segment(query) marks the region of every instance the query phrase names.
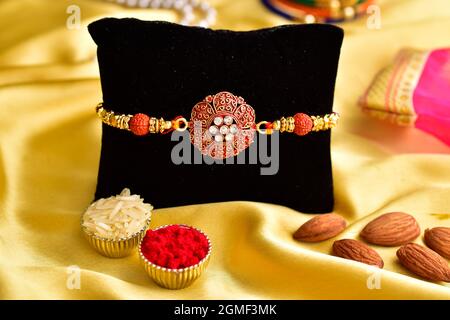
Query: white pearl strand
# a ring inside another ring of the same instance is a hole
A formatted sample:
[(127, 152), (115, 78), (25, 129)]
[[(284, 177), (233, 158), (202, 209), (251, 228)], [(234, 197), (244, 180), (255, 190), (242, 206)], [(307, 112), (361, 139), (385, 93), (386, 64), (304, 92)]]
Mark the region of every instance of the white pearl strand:
[(217, 12), (208, 2), (197, 0), (107, 0), (109, 1), (113, 1), (121, 5), (132, 7), (158, 9), (170, 9), (179, 13), (181, 17), (179, 23), (183, 25), (193, 25), (196, 18), (195, 12), (201, 13), (203, 17), (195, 25), (201, 27), (207, 28), (214, 24), (216, 20)]

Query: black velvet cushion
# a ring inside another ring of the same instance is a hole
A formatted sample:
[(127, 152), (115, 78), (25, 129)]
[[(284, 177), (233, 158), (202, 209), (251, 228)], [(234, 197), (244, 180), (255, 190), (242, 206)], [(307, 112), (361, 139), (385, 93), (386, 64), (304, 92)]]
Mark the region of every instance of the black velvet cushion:
[[(165, 22), (107, 18), (89, 24), (89, 31), (98, 46), (98, 59), (105, 107), (120, 113), (134, 114), (139, 112), (168, 119), (181, 115), (189, 119), (192, 107), (208, 95), (228, 91), (243, 97), (256, 110), (256, 121), (273, 120), (303, 112), (312, 115), (323, 115), (332, 111), (335, 79), (343, 33), (340, 28), (328, 25), (291, 25), (246, 32), (239, 32), (188, 27)], [(300, 211), (319, 213), (333, 211), (333, 191), (330, 152), (330, 131), (309, 134), (303, 137), (285, 133), (279, 136), (279, 169), (276, 175), (261, 175), (262, 164), (174, 164), (171, 159), (172, 148), (179, 142), (171, 141), (170, 135), (148, 135), (140, 138), (131, 133), (103, 125), (102, 146), (96, 194), (96, 199), (119, 193), (126, 186), (134, 193), (140, 194), (157, 208), (199, 203), (238, 200), (266, 202), (287, 206)]]

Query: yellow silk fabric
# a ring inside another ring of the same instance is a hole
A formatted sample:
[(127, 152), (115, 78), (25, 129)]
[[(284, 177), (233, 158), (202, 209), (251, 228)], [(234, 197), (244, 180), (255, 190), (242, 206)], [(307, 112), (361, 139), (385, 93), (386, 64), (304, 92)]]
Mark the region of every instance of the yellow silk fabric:
[[(95, 0), (75, 0), (81, 11), (81, 28), (72, 30), (66, 27), (68, 6), (75, 3), (71, 0), (3, 0), (0, 6), (0, 298), (77, 299), (210, 299), (262, 298), (273, 299), (450, 299), (450, 284), (422, 281), (400, 266), (395, 255), (397, 248), (374, 247), (385, 260), (385, 269), (378, 274), (366, 265), (334, 257), (329, 254), (333, 240), (310, 245), (292, 240), (292, 233), (311, 216), (281, 206), (246, 202), (221, 203), (155, 210), (151, 227), (172, 223), (191, 224), (203, 230), (210, 236), (214, 246), (211, 263), (206, 273), (190, 288), (178, 292), (158, 288), (145, 274), (136, 254), (123, 259), (108, 259), (94, 252), (82, 236), (79, 226), (80, 215), (93, 198), (99, 159), (101, 124), (94, 114), (94, 107), (102, 98), (96, 59), (96, 47), (86, 29), (88, 23), (105, 16), (132, 16), (149, 20), (164, 19), (176, 21), (177, 17), (171, 11), (133, 10)], [(450, 8), (447, 0), (381, 1), (382, 29), (374, 30), (367, 27), (367, 18), (343, 24), (346, 32), (336, 87), (335, 110), (342, 113), (342, 120), (332, 136), (332, 152), (336, 202), (335, 212), (345, 217), (350, 225), (338, 238), (356, 238), (364, 225), (379, 214), (391, 211), (405, 211), (414, 215), (423, 229), (435, 226), (450, 226), (450, 148), (433, 137), (413, 128), (401, 128), (372, 119), (360, 112), (356, 102), (377, 72), (391, 61), (401, 47), (430, 48), (448, 46), (450, 39)], [(270, 13), (256, 0), (217, 0), (211, 2), (218, 10), (218, 22), (215, 28), (246, 30), (286, 23), (284, 19)], [(77, 266), (81, 269), (80, 289), (68, 289), (69, 266)], [(367, 280), (380, 279), (380, 288), (368, 289)], [(167, 190), (176, 198), (178, 190)], [(415, 241), (423, 243), (422, 236)]]

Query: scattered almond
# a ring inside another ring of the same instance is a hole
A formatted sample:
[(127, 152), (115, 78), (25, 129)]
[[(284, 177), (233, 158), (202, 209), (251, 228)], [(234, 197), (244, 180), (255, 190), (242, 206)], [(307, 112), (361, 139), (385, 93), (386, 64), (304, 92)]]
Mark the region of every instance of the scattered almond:
[(336, 214), (331, 213), (317, 216), (309, 220), (300, 227), (294, 234), (294, 239), (305, 242), (317, 242), (329, 239), (337, 235), (343, 231), (346, 227), (346, 223), (344, 219), (340, 216)]
[(356, 261), (381, 268), (383, 268), (384, 264), (383, 260), (377, 252), (362, 242), (352, 239), (342, 239), (334, 242), (333, 247), (333, 254), (339, 257)]
[(410, 243), (401, 247), (397, 252), (397, 256), (403, 266), (408, 269), (408, 270), (425, 279), (433, 281), (441, 281), (450, 282), (450, 269), (446, 260), (432, 250), (420, 245), (414, 243)]
[(434, 228), (425, 230), (424, 238), (426, 245), (432, 249), (442, 256), (450, 259), (450, 228), (442, 227), (436, 227)]
[(361, 231), (360, 236), (366, 241), (373, 244), (384, 246), (396, 246), (405, 244), (417, 238), (420, 233), (420, 228), (415, 218), (408, 214), (401, 212), (393, 212), (384, 214), (373, 220), (365, 226), (365, 228)]

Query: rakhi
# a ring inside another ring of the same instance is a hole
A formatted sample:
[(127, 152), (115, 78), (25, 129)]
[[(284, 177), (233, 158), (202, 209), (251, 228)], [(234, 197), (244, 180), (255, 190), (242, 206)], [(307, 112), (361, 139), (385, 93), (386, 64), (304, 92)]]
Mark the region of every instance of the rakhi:
[(266, 135), (271, 135), (276, 131), (281, 132), (294, 133), (301, 137), (311, 132), (328, 130), (335, 127), (339, 118), (339, 114), (335, 112), (321, 116), (311, 116), (304, 113), (298, 113), (293, 116), (283, 117), (272, 122), (266, 121), (256, 122), (255, 110), (241, 97), (225, 91), (207, 97), (193, 107), (189, 121), (179, 115), (172, 120), (166, 120), (162, 118), (152, 117), (142, 113), (132, 114), (117, 114), (111, 110), (105, 109), (103, 103), (99, 103), (96, 108), (96, 112), (103, 123), (112, 127), (129, 131), (138, 136), (143, 136), (149, 134), (165, 134), (175, 130), (182, 131), (189, 129), (191, 143), (203, 154), (218, 159), (222, 159), (235, 156), (250, 146), (254, 140), (255, 132)]

